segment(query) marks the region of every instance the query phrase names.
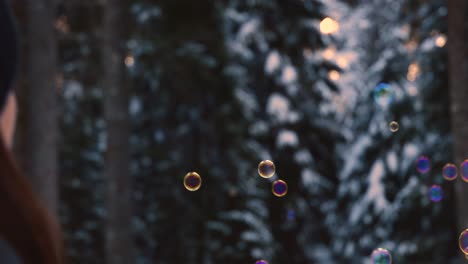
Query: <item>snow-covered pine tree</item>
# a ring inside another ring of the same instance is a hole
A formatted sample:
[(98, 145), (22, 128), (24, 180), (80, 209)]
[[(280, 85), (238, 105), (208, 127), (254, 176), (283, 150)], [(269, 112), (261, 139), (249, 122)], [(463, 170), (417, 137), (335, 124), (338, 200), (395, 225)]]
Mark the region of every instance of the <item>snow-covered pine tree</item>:
[(57, 85), (61, 98), (59, 104), (61, 109), (59, 118), (60, 122), (60, 151), (59, 155), (60, 185), (60, 216), (66, 239), (66, 253), (69, 261), (75, 263), (104, 263), (103, 228), (102, 220), (105, 213), (103, 205), (103, 183), (101, 173), (103, 165), (103, 153), (105, 149), (104, 123), (102, 117), (101, 108), (102, 92), (98, 82), (100, 74), (99, 65), (99, 35), (97, 31), (99, 24), (97, 12), (101, 8), (98, 3), (75, 1), (58, 1), (59, 11), (55, 23), (58, 39), (58, 61)]
[[(331, 247), (336, 262), (364, 262), (376, 247), (384, 247), (391, 251), (395, 263), (412, 263), (441, 262), (449, 258), (456, 248), (451, 211), (450, 183), (444, 183), (441, 173), (442, 166), (450, 161), (448, 133), (448, 99), (445, 90), (447, 83), (447, 74), (444, 56), (446, 7), (444, 3), (436, 0), (416, 5), (415, 1), (397, 1), (376, 0), (359, 2), (345, 17), (345, 23), (355, 31), (342, 31), (344, 35), (340, 36), (357, 53), (355, 62), (344, 75), (350, 77), (339, 84), (340, 90), (347, 107), (342, 116), (344, 127), (352, 132), (347, 138), (347, 142), (340, 145), (341, 163), (339, 174), (340, 186), (337, 193), (335, 208), (337, 214), (330, 214), (326, 221), (332, 238)], [(380, 107), (374, 101), (374, 88), (380, 83), (388, 83), (394, 93), (394, 101), (387, 107)], [(428, 188), (433, 184), (441, 184), (445, 192), (445, 200), (439, 204), (431, 203), (428, 197)], [(416, 170), (415, 160), (423, 154), (432, 159), (432, 171), (422, 176)], [(394, 120), (400, 124), (399, 132), (391, 133), (389, 123)]]
[[(132, 99), (130, 108), (135, 127), (131, 145), (135, 147), (132, 170), (135, 177), (135, 201), (137, 213), (135, 220), (140, 263), (214, 263), (222, 260), (226, 263), (244, 263), (244, 251), (234, 251), (230, 258), (216, 248), (219, 242), (216, 238), (219, 232), (231, 232), (230, 245), (234, 246), (236, 242), (234, 232), (223, 228), (220, 213), (234, 208), (240, 198), (237, 177), (254, 168), (253, 155), (249, 152), (244, 140), (248, 123), (241, 114), (240, 104), (236, 101), (233, 86), (224, 73), (226, 58), (221, 19), (212, 1), (156, 1), (152, 3), (141, 1), (134, 4), (133, 9), (138, 28), (129, 44), (130, 54), (135, 59), (130, 68), (134, 75), (136, 91)], [(184, 189), (182, 182), (184, 175), (190, 171), (196, 171), (202, 176), (202, 188), (196, 192), (190, 192)]]
[[(340, 69), (335, 63), (321, 59), (321, 54), (335, 43), (334, 35), (325, 35), (319, 32), (319, 22), (326, 17), (324, 6), (318, 1), (245, 1), (229, 0), (221, 7), (224, 11), (224, 30), (230, 63), (225, 72), (234, 80), (236, 96), (242, 104), (244, 118), (249, 121), (249, 127), (243, 128), (249, 133), (245, 143), (257, 159), (245, 173), (236, 176), (241, 196), (246, 197), (237, 201), (236, 209), (221, 213), (221, 218), (230, 220), (239, 234), (235, 244), (228, 245), (226, 240), (220, 240), (225, 245), (217, 247), (224, 255), (216, 261), (223, 261), (248, 252), (241, 260), (246, 263), (262, 258), (272, 263), (307, 263), (323, 261), (326, 257), (326, 246), (330, 238), (323, 223), (330, 209), (329, 205), (337, 182), (335, 162), (335, 145), (341, 138), (341, 132), (335, 121), (335, 114), (329, 103), (336, 89), (334, 82), (339, 76)], [(271, 159), (276, 163), (277, 175), (269, 180), (261, 179), (256, 172), (256, 165), (263, 159)], [(288, 182), (289, 192), (284, 198), (275, 198), (271, 192), (271, 182), (278, 178)]]

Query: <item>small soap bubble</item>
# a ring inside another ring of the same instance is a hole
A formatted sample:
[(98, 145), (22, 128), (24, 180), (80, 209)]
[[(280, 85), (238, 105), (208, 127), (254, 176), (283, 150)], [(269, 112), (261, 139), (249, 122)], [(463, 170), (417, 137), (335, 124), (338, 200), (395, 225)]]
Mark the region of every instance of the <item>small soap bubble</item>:
[(466, 230), (462, 231), (459, 237), (459, 247), (462, 252), (466, 255), (468, 255), (468, 229), (464, 229)]
[(390, 121), (389, 128), (391, 132), (397, 132), (399, 130), (399, 126), (398, 122), (394, 121), (392, 121), (391, 123)]
[(461, 178), (463, 181), (468, 182), (468, 158), (467, 160), (463, 161), (460, 166), (460, 172)]
[(265, 260), (259, 260), (254, 263), (256, 264), (267, 264), (269, 263)]
[(442, 173), (444, 178), (449, 181), (452, 181), (456, 179), (458, 174), (457, 168), (454, 164), (448, 163), (443, 167)]
[(417, 168), (418, 172), (423, 174), (429, 172), (430, 170), (430, 160), (426, 156), (423, 156), (419, 157), (416, 163)]
[(275, 173), (275, 166), (273, 162), (269, 160), (264, 160), (260, 162), (258, 166), (258, 172), (261, 177), (266, 178), (271, 178)]
[(272, 188), (272, 192), (275, 196), (280, 197), (284, 196), (287, 194), (288, 188), (287, 183), (282, 180), (278, 180), (274, 182), (273, 181)]
[(432, 202), (438, 202), (442, 201), (443, 197), (443, 191), (441, 187), (442, 186), (436, 185), (432, 185), (430, 189), (429, 190), (429, 197)]
[(391, 264), (392, 262), (392, 258), (390, 252), (386, 249), (382, 248), (378, 248), (374, 250), (371, 255), (371, 263), (374, 264)]
[(394, 98), (394, 92), (392, 88), (389, 84), (385, 83), (380, 83), (374, 90), (374, 99), (377, 104), (382, 107), (386, 107), (390, 105), (392, 102)]
[(196, 191), (201, 188), (202, 180), (199, 174), (195, 172), (190, 172), (186, 174), (184, 178), (184, 185), (187, 190), (192, 191)]

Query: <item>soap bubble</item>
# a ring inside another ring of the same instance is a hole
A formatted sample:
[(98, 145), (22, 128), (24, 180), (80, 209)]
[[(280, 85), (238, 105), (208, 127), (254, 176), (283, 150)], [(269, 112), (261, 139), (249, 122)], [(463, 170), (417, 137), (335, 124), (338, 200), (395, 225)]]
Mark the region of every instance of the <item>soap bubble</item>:
[(432, 185), (430, 189), (429, 190), (429, 197), (432, 202), (440, 202), (443, 198), (443, 191), (441, 187), (442, 186), (436, 185)]
[(201, 188), (202, 180), (199, 174), (195, 172), (190, 172), (186, 174), (184, 178), (184, 185), (187, 190), (192, 191), (196, 191)]
[(446, 180), (452, 181), (456, 179), (458, 174), (457, 169), (457, 168), (454, 164), (448, 163), (443, 167), (443, 168), (442, 172), (443, 176)]
[(464, 229), (466, 230), (462, 231), (459, 237), (459, 247), (462, 252), (467, 256), (468, 254), (468, 229)]
[(389, 84), (385, 83), (380, 83), (374, 90), (374, 99), (377, 104), (382, 107), (386, 107), (390, 105), (392, 102), (394, 98), (394, 92), (392, 88)]
[(272, 188), (272, 192), (275, 196), (280, 197), (284, 196), (287, 194), (288, 188), (287, 183), (282, 180), (278, 180), (274, 182), (273, 183)]
[(273, 176), (275, 172), (275, 166), (273, 162), (269, 160), (264, 160), (260, 162), (258, 166), (258, 172), (261, 177), (265, 178), (269, 178)]
[(430, 171), (430, 162), (429, 158), (425, 157), (426, 156), (422, 156), (418, 158), (417, 163), (417, 169), (419, 173), (426, 173)]
[(382, 248), (378, 248), (374, 250), (371, 255), (371, 263), (374, 264), (391, 264), (392, 262), (392, 258), (390, 252), (386, 249)]
[(256, 264), (267, 264), (269, 263), (265, 260), (259, 260), (254, 263)]
[(391, 132), (397, 132), (399, 129), (399, 125), (396, 121), (392, 121), (391, 123), (390, 121), (389, 127)]
[(463, 181), (468, 182), (468, 158), (467, 160), (463, 161), (460, 166), (460, 172), (461, 178)]

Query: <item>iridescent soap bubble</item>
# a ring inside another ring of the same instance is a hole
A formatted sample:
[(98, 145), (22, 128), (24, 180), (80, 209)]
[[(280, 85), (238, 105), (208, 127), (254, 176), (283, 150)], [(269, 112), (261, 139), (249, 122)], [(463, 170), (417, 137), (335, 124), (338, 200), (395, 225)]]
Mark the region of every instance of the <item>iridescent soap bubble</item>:
[(419, 157), (416, 163), (417, 169), (419, 173), (426, 173), (430, 171), (430, 160), (426, 156), (422, 156), (420, 157)]
[(267, 264), (269, 263), (265, 260), (259, 260), (254, 263), (256, 264)]
[(468, 158), (467, 160), (463, 161), (460, 166), (460, 172), (461, 178), (463, 181), (468, 182)]
[(280, 197), (284, 196), (287, 194), (288, 188), (287, 183), (282, 180), (278, 180), (274, 182), (273, 181), (272, 188), (272, 192), (275, 196)]
[(389, 128), (391, 132), (397, 132), (399, 129), (399, 124), (395, 121), (393, 121), (389, 123)]
[(382, 107), (386, 107), (390, 105), (392, 102), (394, 98), (394, 91), (390, 85), (386, 83), (381, 83), (377, 85), (377, 86), (374, 90), (374, 99), (377, 104)]
[(258, 172), (261, 177), (265, 178), (269, 178), (273, 176), (275, 172), (275, 166), (273, 162), (269, 160), (264, 160), (260, 162), (258, 166)]
[(466, 230), (462, 231), (459, 237), (459, 247), (461, 251), (466, 255), (464, 256), (468, 256), (468, 229), (464, 229)]
[(374, 250), (371, 255), (371, 263), (374, 264), (391, 264), (392, 262), (392, 258), (390, 252), (386, 249), (382, 248), (378, 248)]
[(196, 191), (201, 188), (202, 180), (199, 174), (195, 172), (190, 172), (186, 174), (184, 178), (184, 185), (187, 190), (192, 191)]
[(448, 163), (443, 167), (442, 171), (443, 177), (447, 180), (452, 181), (456, 179), (458, 174), (458, 173), (456, 165), (449, 163)]
[(432, 185), (429, 190), (429, 197), (432, 202), (440, 202), (443, 198), (443, 191), (441, 187), (442, 186), (436, 185)]

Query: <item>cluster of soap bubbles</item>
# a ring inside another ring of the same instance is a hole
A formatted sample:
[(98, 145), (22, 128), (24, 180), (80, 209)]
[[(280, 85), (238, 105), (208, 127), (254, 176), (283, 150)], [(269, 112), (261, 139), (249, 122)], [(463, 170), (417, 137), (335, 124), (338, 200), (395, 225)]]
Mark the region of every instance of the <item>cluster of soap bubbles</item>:
[[(443, 176), (446, 180), (452, 181), (456, 179), (458, 176), (458, 171), (457, 166), (451, 163), (447, 163), (443, 168), (442, 172)], [(460, 165), (460, 177), (463, 181), (468, 182), (468, 160), (464, 160)]]
[[(276, 170), (275, 164), (271, 161), (269, 160), (264, 160), (259, 163), (258, 168), (258, 172), (261, 177), (266, 178), (270, 178), (275, 174)], [(272, 192), (275, 196), (280, 197), (282, 197), (286, 195), (288, 190), (288, 187), (286, 182), (282, 180), (277, 180), (273, 182), (272, 187)]]
[[(185, 175), (183, 181), (184, 187), (189, 191), (196, 191), (200, 189), (202, 184), (202, 179), (200, 175), (196, 172), (190, 172)], [(269, 160), (264, 160), (259, 163), (258, 168), (258, 173), (261, 177), (266, 178), (271, 178), (275, 174), (276, 170), (275, 164)], [(275, 180), (272, 185), (272, 192), (275, 196), (280, 197), (287, 195), (288, 188), (287, 183), (282, 180)], [(259, 260), (254, 263), (259, 264), (268, 264), (267, 260)], [(288, 217), (290, 217), (289, 212), (288, 213)], [(292, 218), (295, 216), (291, 216)]]
[[(437, 203), (443, 200), (443, 190), (441, 186), (436, 184), (433, 184), (429, 189), (428, 194), (430, 201)], [(417, 159), (416, 164), (416, 168), (419, 173), (424, 174), (428, 173), (431, 169), (431, 162), (429, 158), (425, 156), (421, 156)]]
[[(442, 169), (442, 175), (445, 180), (449, 181), (453, 181), (457, 178), (459, 173), (458, 169), (456, 165), (452, 163), (447, 163)], [(443, 191), (441, 186), (437, 185), (432, 185), (429, 190), (429, 197), (432, 202), (440, 202), (443, 198)], [(430, 161), (426, 156), (421, 156), (417, 161), (417, 170), (421, 173), (426, 173), (430, 171)], [(463, 181), (468, 182), (468, 160), (466, 160), (461, 163), (460, 168), (460, 176)]]
[[(445, 180), (450, 181), (454, 181), (458, 176), (459, 173), (461, 178), (464, 182), (468, 182), (468, 158), (459, 165), (459, 170), (456, 165), (452, 163), (447, 163), (442, 169), (442, 175)], [(372, 255), (372, 263), (391, 263), (391, 257), (388, 251), (379, 248), (374, 251)], [(419, 173), (424, 174), (429, 172), (431, 168), (430, 159), (425, 156), (420, 156), (416, 162), (416, 167)], [(442, 201), (443, 197), (443, 191), (441, 186), (434, 184), (429, 189), (429, 197), (432, 202), (438, 202)], [(461, 233), (459, 237), (459, 247), (462, 252), (468, 260), (468, 229), (464, 229)], [(381, 262), (375, 262), (379, 260), (377, 259), (381, 259)], [(389, 257), (385, 257), (387, 253)]]

